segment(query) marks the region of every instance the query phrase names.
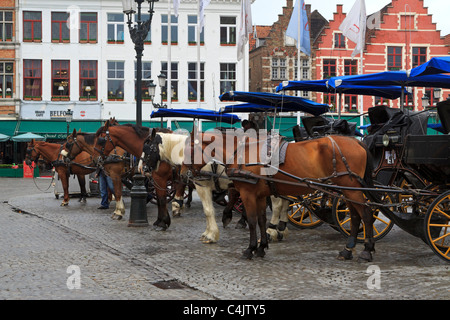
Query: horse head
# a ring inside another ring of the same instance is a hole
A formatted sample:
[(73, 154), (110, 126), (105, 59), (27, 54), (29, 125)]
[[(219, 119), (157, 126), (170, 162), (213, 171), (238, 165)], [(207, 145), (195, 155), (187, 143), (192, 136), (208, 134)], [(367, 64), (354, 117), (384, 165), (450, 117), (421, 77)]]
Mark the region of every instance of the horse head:
[(36, 162), (38, 159), (40, 155), (40, 153), (36, 145), (36, 142), (33, 138), (27, 145), (26, 155), (25, 159), (25, 163), (29, 166), (33, 163), (31, 162)]
[(144, 151), (147, 156), (146, 159), (147, 166), (151, 169), (154, 170), (156, 169), (161, 159), (160, 150), (160, 145), (162, 144), (162, 140), (161, 136), (157, 134), (157, 130), (153, 129), (151, 134), (150, 136), (144, 144)]

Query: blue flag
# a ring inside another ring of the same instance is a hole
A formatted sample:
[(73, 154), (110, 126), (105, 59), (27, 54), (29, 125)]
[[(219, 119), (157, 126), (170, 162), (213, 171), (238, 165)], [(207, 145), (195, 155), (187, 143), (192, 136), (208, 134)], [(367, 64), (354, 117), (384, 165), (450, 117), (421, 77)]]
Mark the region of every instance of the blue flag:
[[(297, 0), (292, 13), (290, 21), (288, 27), (286, 31), (286, 35), (297, 40), (297, 48), (309, 56), (311, 55), (310, 38), (310, 26), (308, 22), (307, 13), (305, 6), (304, 0)], [(300, 37), (299, 34), (299, 28), (300, 30)], [(300, 15), (299, 10), (301, 10)]]

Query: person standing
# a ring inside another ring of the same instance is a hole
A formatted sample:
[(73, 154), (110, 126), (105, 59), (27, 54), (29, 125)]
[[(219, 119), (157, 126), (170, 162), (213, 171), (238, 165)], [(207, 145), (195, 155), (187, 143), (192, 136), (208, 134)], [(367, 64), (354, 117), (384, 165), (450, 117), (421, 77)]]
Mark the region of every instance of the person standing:
[(101, 168), (98, 174), (100, 188), (101, 200), (101, 206), (97, 208), (100, 209), (108, 209), (109, 207), (108, 191), (109, 189), (111, 193), (114, 193), (114, 186), (111, 177), (105, 174), (104, 170), (102, 169)]

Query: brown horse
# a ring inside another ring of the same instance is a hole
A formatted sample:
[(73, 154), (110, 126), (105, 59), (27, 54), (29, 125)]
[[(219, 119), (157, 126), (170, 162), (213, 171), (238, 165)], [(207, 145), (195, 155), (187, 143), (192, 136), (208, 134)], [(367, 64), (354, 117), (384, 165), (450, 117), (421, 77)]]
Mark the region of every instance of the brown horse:
[(71, 164), (64, 161), (60, 153), (64, 146), (59, 144), (40, 141), (36, 141), (33, 139), (28, 144), (26, 154), (26, 164), (31, 165), (32, 161), (36, 161), (40, 156), (48, 163), (54, 166), (59, 178), (62, 183), (64, 194), (64, 199), (60, 206), (67, 206), (69, 203), (69, 178), (71, 174), (75, 174), (77, 177), (79, 182), (81, 193), (80, 201), (85, 203), (87, 194), (85, 184), (85, 175), (94, 172), (92, 157), (87, 152), (80, 153)]
[[(112, 126), (109, 120), (97, 131), (95, 143), (91, 148), (93, 152), (96, 156), (103, 156), (110, 153), (116, 147), (121, 147), (131, 154), (135, 156), (139, 159), (142, 159), (144, 152), (144, 144), (150, 135), (150, 128), (131, 125), (122, 125)], [(163, 231), (169, 227), (171, 222), (167, 209), (167, 182), (174, 179), (174, 171), (172, 166), (166, 162), (161, 162), (157, 169), (152, 171), (151, 175), (154, 182), (158, 209), (158, 218), (153, 224), (155, 229)], [(184, 184), (176, 184), (177, 194), (184, 194)], [(165, 132), (171, 132), (170, 130), (164, 129)]]
[[(370, 252), (374, 251), (373, 228), (373, 218), (371, 210), (366, 206), (363, 193), (358, 189), (365, 185), (373, 186), (372, 181), (369, 154), (365, 147), (356, 139), (343, 136), (334, 136), (294, 143), (289, 143), (286, 150), (284, 163), (279, 164), (277, 170), (261, 163), (267, 160), (262, 159), (260, 151), (265, 151), (263, 139), (252, 139), (243, 135), (246, 140), (233, 136), (227, 138), (226, 134), (208, 132), (204, 133), (192, 132), (189, 146), (190, 150), (185, 152), (185, 160), (181, 170), (182, 175), (195, 176), (206, 163), (214, 159), (226, 164), (228, 176), (234, 180), (235, 187), (239, 191), (245, 207), (250, 231), (250, 245), (243, 253), (243, 257), (251, 259), (255, 250), (257, 256), (264, 257), (268, 241), (265, 230), (266, 224), (266, 197), (272, 194), (283, 195), (299, 195), (311, 193), (312, 189), (308, 181), (331, 183), (335, 186), (342, 186), (341, 192), (347, 201), (351, 213), (352, 225), (351, 235), (344, 250), (338, 254), (340, 259), (351, 259), (360, 223), (362, 218), (366, 228), (366, 237), (365, 248), (359, 258), (369, 261), (373, 260)], [(257, 224), (260, 228), (261, 238), (259, 248), (257, 245)], [(308, 180), (297, 180), (303, 178)], [(271, 172), (266, 171), (271, 168)]]
[(116, 207), (111, 218), (118, 220), (122, 219), (125, 212), (125, 208), (122, 196), (122, 189), (123, 187), (122, 178), (126, 171), (127, 164), (126, 151), (123, 149), (118, 147), (111, 151), (107, 157), (99, 163), (95, 157), (93, 151), (89, 148), (81, 147), (85, 145), (89, 146), (88, 140), (92, 145), (94, 142), (95, 134), (91, 134), (78, 132), (74, 129), (73, 133), (67, 137), (67, 141), (61, 153), (64, 157), (67, 157), (70, 161), (74, 161), (79, 154), (87, 152), (94, 160), (96, 166), (104, 169), (105, 174), (111, 178), (114, 188), (114, 195), (116, 203)]

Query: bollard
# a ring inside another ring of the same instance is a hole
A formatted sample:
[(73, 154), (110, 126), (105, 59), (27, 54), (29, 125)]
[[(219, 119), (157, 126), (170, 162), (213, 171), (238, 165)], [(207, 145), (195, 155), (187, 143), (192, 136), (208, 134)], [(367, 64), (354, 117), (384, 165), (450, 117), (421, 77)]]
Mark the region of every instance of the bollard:
[(131, 201), (129, 222), (128, 225), (130, 227), (144, 227), (148, 226), (147, 214), (147, 210), (146, 206), (147, 204), (147, 192), (144, 181), (145, 177), (140, 173), (136, 172), (133, 178), (133, 186), (130, 193)]

